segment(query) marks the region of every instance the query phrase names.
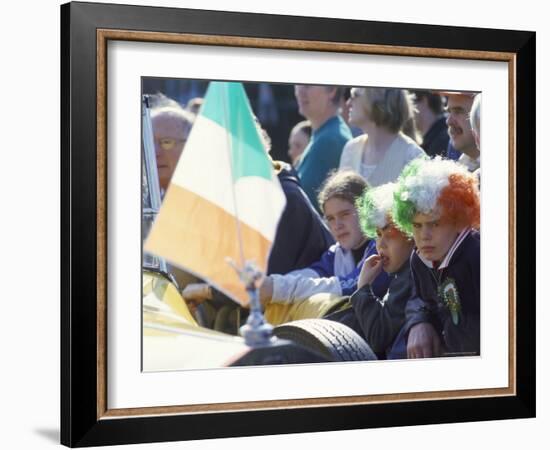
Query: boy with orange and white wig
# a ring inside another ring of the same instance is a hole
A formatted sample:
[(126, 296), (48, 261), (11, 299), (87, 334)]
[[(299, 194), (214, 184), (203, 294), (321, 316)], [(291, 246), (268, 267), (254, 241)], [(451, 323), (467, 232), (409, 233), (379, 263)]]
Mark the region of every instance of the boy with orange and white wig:
[[(350, 326), (362, 335), (379, 358), (392, 357), (391, 349), (397, 335), (405, 323), (405, 307), (413, 292), (413, 286), (411, 281), (409, 260), (414, 246), (413, 240), (396, 228), (392, 220), (393, 195), (396, 187), (395, 183), (388, 183), (365, 191), (357, 205), (360, 217), (360, 222), (363, 233), (370, 238), (376, 239), (376, 247), (378, 254), (368, 257), (363, 265), (358, 281), (357, 289), (350, 298), (351, 308), (327, 317)], [(382, 271), (388, 273), (390, 281), (387, 291), (380, 298), (376, 295), (371, 285)]]
[(406, 167), (398, 180), (398, 185), (394, 196), (393, 219), (397, 226), (406, 234), (413, 237), (416, 247), (411, 259), (411, 266), (417, 297), (407, 304), (407, 326), (408, 330), (407, 353), (409, 358), (429, 357), (441, 355), (477, 355), (480, 351), (480, 199), (477, 178), (461, 165), (453, 161), (437, 158), (430, 160), (416, 159)]

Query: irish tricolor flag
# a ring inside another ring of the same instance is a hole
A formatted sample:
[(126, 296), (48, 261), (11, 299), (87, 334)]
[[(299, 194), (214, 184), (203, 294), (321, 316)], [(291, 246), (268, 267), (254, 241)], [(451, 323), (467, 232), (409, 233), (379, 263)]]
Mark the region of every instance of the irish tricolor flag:
[(250, 105), (242, 84), (234, 82), (210, 82), (202, 109), (195, 122), (164, 199), (159, 213), (145, 245), (145, 250), (165, 258), (169, 262), (199, 276), (242, 304), (248, 304), (246, 291), (236, 272), (226, 261), (227, 257), (231, 258), (241, 267), (243, 260), (253, 260), (265, 274), (271, 245), (274, 240), (278, 222), (285, 205), (285, 197), (274, 171), (258, 129), (255, 124)]

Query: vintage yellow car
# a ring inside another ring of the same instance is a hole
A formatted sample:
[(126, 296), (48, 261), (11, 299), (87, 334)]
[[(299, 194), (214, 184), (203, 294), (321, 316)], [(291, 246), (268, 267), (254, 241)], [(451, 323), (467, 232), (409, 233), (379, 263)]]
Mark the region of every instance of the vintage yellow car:
[[(314, 318), (301, 319), (278, 325), (273, 328), (273, 338), (261, 345), (249, 345), (244, 337), (219, 331), (200, 325), (195, 317), (190, 311), (183, 297), (169, 275), (144, 269), (143, 274), (143, 371), (157, 371), (222, 367), (227, 366), (281, 364), (368, 360), (376, 359), (370, 348), (360, 336), (347, 326), (326, 319)], [(305, 304), (292, 312), (306, 317), (310, 314), (316, 313), (325, 314), (322, 310)], [(218, 327), (230, 305), (225, 305), (216, 312)], [(324, 301), (330, 305), (339, 305), (338, 301)], [(279, 314), (282, 318), (281, 311), (271, 311), (272, 316)], [(241, 307), (235, 304), (231, 310), (235, 311)], [(269, 307), (266, 316), (270, 315)]]

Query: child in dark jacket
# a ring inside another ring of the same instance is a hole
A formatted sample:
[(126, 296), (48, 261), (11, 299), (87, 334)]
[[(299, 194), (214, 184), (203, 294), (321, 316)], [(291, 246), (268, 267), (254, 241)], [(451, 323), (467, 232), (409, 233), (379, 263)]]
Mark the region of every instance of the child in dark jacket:
[(436, 158), (432, 160), (415, 160), (406, 167), (399, 179), (394, 198), (393, 218), (395, 222), (402, 231), (414, 238), (416, 248), (411, 258), (411, 266), (417, 297), (410, 300), (407, 306), (407, 326), (408, 330), (407, 355), (412, 358), (445, 355), (477, 355), (480, 351), (480, 238), (479, 234), (480, 204), (477, 178), (461, 165), (453, 161)]
[[(364, 263), (358, 280), (357, 289), (350, 299), (351, 308), (327, 317), (350, 326), (363, 336), (380, 359), (388, 357), (396, 336), (405, 323), (405, 306), (411, 297), (413, 290), (410, 274), (409, 259), (414, 245), (412, 239), (397, 229), (393, 223), (391, 215), (395, 183), (388, 183), (365, 192), (358, 205), (361, 227), (366, 236), (376, 239), (377, 255), (370, 256)], [(372, 283), (383, 271), (389, 275), (390, 282), (386, 291), (379, 295), (372, 289)]]

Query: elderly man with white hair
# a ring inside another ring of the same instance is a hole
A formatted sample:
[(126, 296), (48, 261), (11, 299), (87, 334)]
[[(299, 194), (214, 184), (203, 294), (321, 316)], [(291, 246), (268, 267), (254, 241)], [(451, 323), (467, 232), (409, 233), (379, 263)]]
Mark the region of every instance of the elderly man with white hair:
[(481, 104), (481, 94), (477, 94), (474, 99), (470, 113), (470, 121), (475, 142), (477, 148), (480, 152), (480, 126)]
[(151, 117), (154, 139), (156, 159), (160, 186), (162, 191), (166, 191), (186, 142), (194, 121), (195, 115), (185, 110), (175, 102), (164, 102), (152, 109)]
[[(470, 121), (472, 128), (472, 133), (474, 137), (475, 144), (479, 152), (481, 151), (480, 143), (481, 135), (480, 125), (481, 107), (481, 94), (477, 94), (474, 99), (470, 113)], [(474, 171), (479, 180), (480, 178), (480, 167)]]

